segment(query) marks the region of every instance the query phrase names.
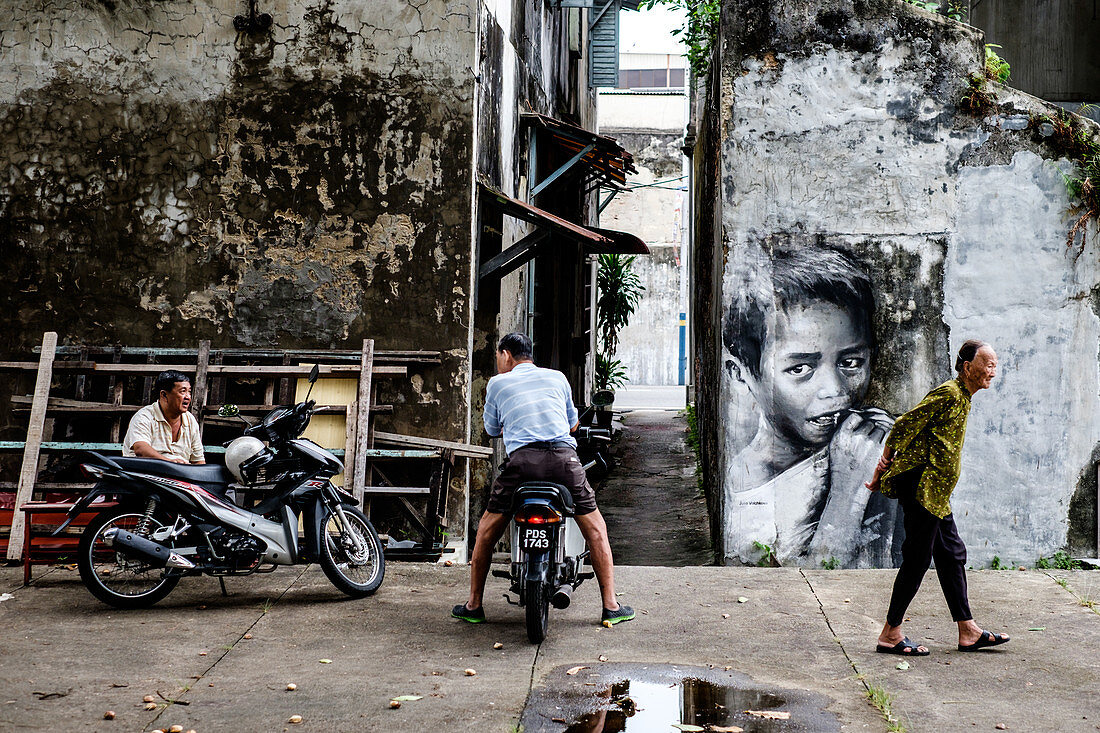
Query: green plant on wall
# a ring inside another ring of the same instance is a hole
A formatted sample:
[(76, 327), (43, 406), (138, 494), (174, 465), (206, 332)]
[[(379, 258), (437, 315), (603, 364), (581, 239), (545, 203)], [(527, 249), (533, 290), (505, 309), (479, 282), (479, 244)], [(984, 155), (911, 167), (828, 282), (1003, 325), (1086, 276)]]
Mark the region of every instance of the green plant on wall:
[(967, 4), (956, 0), (949, 0), (946, 2), (938, 2), (922, 0), (905, 0), (905, 2), (921, 8), (926, 11), (943, 15), (958, 21), (963, 21), (967, 20), (969, 10)]
[[(1031, 126), (1041, 134), (1057, 154), (1076, 163), (1073, 173), (1062, 175), (1073, 203), (1070, 210), (1075, 218), (1067, 234), (1067, 246), (1073, 247), (1079, 236), (1083, 241), (1089, 222), (1100, 222), (1100, 140), (1093, 126), (1081, 116), (1064, 110), (1060, 110), (1053, 114), (1036, 115), (1031, 118)], [(1092, 105), (1083, 105), (1080, 111), (1087, 113)]]
[(694, 76), (703, 76), (709, 67), (713, 49), (717, 41), (721, 6), (721, 0), (643, 0), (639, 7), (643, 9), (650, 9), (659, 4), (684, 11), (686, 18), (684, 25), (673, 32), (685, 46), (689, 65)]
[(1009, 63), (994, 50), (1002, 48), (999, 44), (985, 44), (985, 73), (988, 78), (1003, 84), (1007, 83), (1010, 76), (1011, 68)]

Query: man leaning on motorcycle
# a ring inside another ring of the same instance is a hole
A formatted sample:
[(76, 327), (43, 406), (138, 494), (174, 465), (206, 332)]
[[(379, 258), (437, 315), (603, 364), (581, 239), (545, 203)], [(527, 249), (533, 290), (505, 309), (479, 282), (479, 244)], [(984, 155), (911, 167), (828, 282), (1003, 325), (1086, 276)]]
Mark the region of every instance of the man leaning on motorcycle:
[(601, 621), (613, 624), (634, 619), (634, 610), (617, 602), (614, 587), (614, 567), (605, 522), (595, 503), (595, 496), (576, 453), (576, 442), (570, 434), (578, 428), (578, 416), (567, 380), (561, 372), (534, 366), (531, 339), (522, 333), (510, 333), (500, 341), (496, 356), (498, 374), (489, 381), (484, 412), (485, 430), (492, 437), (503, 437), (509, 457), (493, 485), (486, 510), (480, 521), (471, 560), (470, 594), (467, 601), (454, 607), (452, 616), (473, 623), (486, 621), (482, 604), (484, 588), (494, 548), (506, 527), (513, 494), (523, 481), (544, 480), (562, 484), (570, 490), (575, 502), (575, 519), (590, 549), (590, 560), (601, 590), (603, 608)]

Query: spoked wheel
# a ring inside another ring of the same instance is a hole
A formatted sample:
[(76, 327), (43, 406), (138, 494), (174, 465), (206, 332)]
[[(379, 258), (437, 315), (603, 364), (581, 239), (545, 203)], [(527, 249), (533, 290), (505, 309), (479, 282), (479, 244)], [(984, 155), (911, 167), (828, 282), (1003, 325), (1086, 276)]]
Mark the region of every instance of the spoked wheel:
[(78, 564), (80, 575), (87, 588), (96, 598), (116, 608), (131, 609), (148, 607), (167, 596), (179, 582), (180, 575), (163, 567), (154, 567), (142, 559), (124, 554), (104, 541), (104, 535), (110, 528), (147, 536), (163, 525), (155, 519), (147, 523), (142, 533), (138, 531), (145, 519), (142, 513), (106, 512), (95, 518), (82, 533), (79, 545)]
[(529, 641), (534, 644), (540, 644), (545, 638), (548, 626), (549, 594), (546, 584), (540, 580), (526, 583), (525, 592), (526, 628)]
[(343, 514), (347, 521), (343, 521), (338, 513), (328, 512), (323, 522), (320, 561), (324, 573), (337, 588), (348, 595), (357, 598), (368, 596), (375, 592), (384, 580), (385, 563), (381, 541), (371, 523), (361, 511), (354, 507), (343, 506)]

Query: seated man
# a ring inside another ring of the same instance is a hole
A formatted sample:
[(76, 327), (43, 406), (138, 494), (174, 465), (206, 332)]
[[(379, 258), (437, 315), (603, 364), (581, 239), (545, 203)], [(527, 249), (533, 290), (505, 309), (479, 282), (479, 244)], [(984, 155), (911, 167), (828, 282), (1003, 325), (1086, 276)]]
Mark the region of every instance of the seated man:
[(576, 440), (569, 435), (580, 425), (568, 382), (561, 372), (534, 366), (532, 341), (525, 334), (511, 333), (500, 340), (496, 360), (499, 373), (488, 382), (484, 412), (485, 431), (492, 437), (503, 436), (509, 458), (493, 486), (486, 509), (479, 524), (471, 560), (470, 594), (467, 602), (453, 607), (452, 616), (473, 623), (485, 622), (482, 598), (493, 550), (507, 524), (512, 498), (519, 485), (526, 481), (546, 480), (563, 485), (573, 494), (575, 509), (574, 518), (589, 546), (591, 563), (600, 587), (603, 601), (602, 622), (613, 624), (634, 619), (634, 610), (616, 601), (613, 576), (613, 560), (604, 520), (595, 503), (595, 496), (576, 453)]
[(123, 442), (123, 455), (129, 457), (149, 457), (182, 464), (205, 464), (205, 458), (197, 419), (188, 411), (191, 403), (191, 384), (189, 378), (179, 371), (167, 370), (158, 375), (155, 384), (156, 402), (140, 409), (131, 420)]

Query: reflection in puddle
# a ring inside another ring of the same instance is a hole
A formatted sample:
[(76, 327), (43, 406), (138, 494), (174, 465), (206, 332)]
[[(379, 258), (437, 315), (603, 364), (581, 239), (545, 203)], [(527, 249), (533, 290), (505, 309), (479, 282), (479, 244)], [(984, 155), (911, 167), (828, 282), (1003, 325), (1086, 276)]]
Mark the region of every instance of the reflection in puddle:
[(670, 730), (673, 723), (701, 726), (741, 727), (747, 733), (767, 733), (783, 730), (785, 721), (771, 720), (749, 715), (743, 711), (782, 711), (785, 703), (784, 699), (763, 691), (723, 686), (695, 678), (688, 678), (672, 683), (649, 682), (634, 680), (622, 681), (600, 691), (601, 710), (586, 716), (567, 729), (567, 733), (635, 733)]

